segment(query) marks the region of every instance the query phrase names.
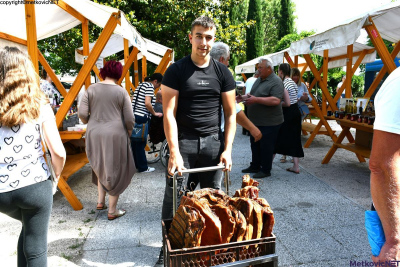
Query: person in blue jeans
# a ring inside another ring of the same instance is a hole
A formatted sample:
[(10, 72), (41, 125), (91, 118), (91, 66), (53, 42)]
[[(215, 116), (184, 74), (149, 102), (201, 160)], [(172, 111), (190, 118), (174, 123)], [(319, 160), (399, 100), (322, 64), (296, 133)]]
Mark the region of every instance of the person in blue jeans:
[[(150, 81), (141, 83), (135, 91), (133, 97), (132, 102), (132, 106), (134, 113), (135, 119), (135, 123), (142, 124), (150, 121), (151, 115), (162, 118), (163, 114), (154, 110), (155, 98), (154, 94), (154, 90), (160, 86), (163, 78), (163, 75), (159, 73), (155, 73), (150, 77)], [(152, 167), (148, 167), (145, 151), (145, 147), (147, 142), (147, 139), (143, 141), (141, 140), (136, 140), (131, 137), (131, 145), (135, 163), (138, 172), (152, 172), (156, 169)]]

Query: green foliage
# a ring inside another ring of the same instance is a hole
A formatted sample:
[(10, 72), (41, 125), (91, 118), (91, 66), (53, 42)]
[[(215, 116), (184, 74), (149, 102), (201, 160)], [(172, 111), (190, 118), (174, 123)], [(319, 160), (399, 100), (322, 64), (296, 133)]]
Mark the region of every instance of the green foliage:
[(251, 60), (255, 58), (263, 55), (263, 34), (261, 6), (261, 0), (250, 0), (249, 2), (247, 20), (250, 21), (255, 21), (255, 26), (247, 28), (246, 33), (246, 39), (247, 47), (246, 52), (247, 60)]
[(281, 7), (280, 12), (278, 27), (278, 39), (280, 39), (285, 36), (285, 35), (290, 34), (295, 32), (294, 27), (294, 18), (295, 18), (293, 14), (294, 12), (294, 4), (293, 6), (290, 0), (280, 0)]
[(302, 31), (300, 34), (296, 33), (294, 33), (288, 34), (283, 37), (277, 42), (273, 51), (274, 52), (278, 52), (290, 47), (291, 43), (298, 41), (306, 37), (314, 34), (316, 32), (312, 31)]

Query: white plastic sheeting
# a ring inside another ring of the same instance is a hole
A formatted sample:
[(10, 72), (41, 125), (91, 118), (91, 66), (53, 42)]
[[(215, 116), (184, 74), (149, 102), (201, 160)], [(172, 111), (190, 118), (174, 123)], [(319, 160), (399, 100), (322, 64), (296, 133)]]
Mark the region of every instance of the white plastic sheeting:
[[(235, 67), (235, 73), (254, 73), (256, 69), (255, 70), (255, 65), (259, 63), (259, 59), (264, 57), (268, 57), (272, 60), (273, 66), (276, 66), (282, 63), (287, 62), (285, 57), (284, 56), (284, 52), (289, 52), (289, 48), (284, 50), (271, 54), (259, 57), (239, 65)], [(305, 61), (303, 58), (299, 57), (298, 59), (298, 63), (301, 64), (305, 63)]]
[(394, 2), (348, 20), (332, 28), (305, 38), (299, 41), (292, 43), (290, 47), (290, 56), (314, 53), (316, 53), (320, 51), (332, 49), (332, 48), (345, 47), (355, 43), (360, 34), (360, 30), (364, 30), (363, 26), (369, 23), (368, 17), (371, 16), (382, 38), (394, 42), (400, 41), (400, 2)]
[[(39, 40), (53, 36), (68, 30), (80, 24), (80, 21), (62, 9), (54, 4), (36, 4), (35, 8), (37, 35), (37, 39)], [(26, 40), (25, 8), (22, 3), (17, 5), (3, 5), (0, 9), (0, 32), (1, 32)], [(101, 5), (88, 0), (64, 0), (64, 2), (73, 8), (91, 22), (102, 28), (106, 25), (112, 13), (120, 11), (110, 7)], [(128, 40), (133, 45), (137, 47), (143, 53), (147, 53), (146, 43), (142, 37), (137, 31), (126, 19), (124, 14), (121, 10), (121, 25), (118, 25), (113, 32)]]

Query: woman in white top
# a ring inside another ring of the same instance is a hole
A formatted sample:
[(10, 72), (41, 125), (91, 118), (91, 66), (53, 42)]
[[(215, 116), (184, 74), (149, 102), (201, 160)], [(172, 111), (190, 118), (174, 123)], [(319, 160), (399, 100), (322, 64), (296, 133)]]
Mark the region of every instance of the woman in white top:
[(41, 76), (43, 80), (40, 86), (41, 90), (47, 95), (50, 95), (52, 99), (54, 95), (58, 95), (57, 96), (59, 100), (61, 99), (61, 95), (55, 87), (53, 86), (51, 77), (48, 74), (45, 70), (46, 69), (42, 69), (41, 74)]
[(40, 132), (42, 131), (52, 157), (52, 162), (56, 176), (59, 178), (65, 162), (65, 150), (59, 135), (53, 112), (45, 95), (39, 88), (39, 78), (34, 69), (33, 65), (28, 56), (15, 47), (6, 47), (0, 50), (0, 212), (22, 222), (22, 228), (18, 243), (17, 255), (18, 259), (18, 266), (40, 267), (47, 266), (47, 233), (53, 199), (52, 194), (52, 185), (49, 170), (43, 155)]

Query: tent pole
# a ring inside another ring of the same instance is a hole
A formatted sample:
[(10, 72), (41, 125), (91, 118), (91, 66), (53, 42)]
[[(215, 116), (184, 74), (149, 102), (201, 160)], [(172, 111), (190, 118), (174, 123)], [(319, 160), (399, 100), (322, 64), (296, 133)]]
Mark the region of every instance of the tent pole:
[(147, 75), (147, 61), (146, 56), (143, 55), (142, 58), (142, 82), (144, 82), (145, 78)]
[[(89, 30), (88, 28), (89, 22), (86, 18), (82, 23), (82, 31), (83, 49), (83, 54), (86, 58), (89, 54)], [(87, 90), (91, 83), (90, 71), (85, 80), (85, 89)], [(84, 62), (86, 61), (85, 59)]]
[(371, 17), (369, 17), (370, 24), (366, 26), (365, 27), (366, 30), (373, 44), (381, 58), (383, 63), (387, 67), (389, 74), (397, 68), (397, 67), (394, 62), (383, 41), (378, 30), (375, 25)]
[(155, 73), (161, 73), (161, 72), (164, 67), (164, 65), (167, 65), (169, 59), (169, 55), (173, 52), (172, 51), (171, 49), (168, 49), (165, 53), (162, 59), (154, 72)]
[(38, 48), (37, 50), (38, 58), (41, 64), (51, 78), (55, 85), (58, 90), (64, 98), (66, 97), (67, 93), (64, 87), (52, 69), (42, 54)]
[[(370, 87), (366, 93), (364, 97), (366, 98), (370, 98), (374, 92), (388, 70), (386, 66), (384, 64), (382, 68), (376, 77)], [(391, 55), (392, 61), (400, 51), (400, 42), (398, 42), (394, 48), (391, 54)]]
[(135, 87), (138, 87), (139, 83), (139, 78), (138, 67), (139, 69), (138, 64), (137, 53), (136, 53), (134, 61), (134, 77)]
[(352, 72), (352, 68), (353, 50), (353, 45), (348, 45), (347, 48), (347, 56), (346, 75), (346, 82), (345, 80), (346, 85), (345, 96), (346, 98), (350, 98), (352, 97), (351, 82), (353, 74)]
[(54, 5), (55, 4), (68, 13), (83, 23), (86, 19), (83, 15), (78, 12), (77, 11), (62, 0), (56, 0), (58, 1), (53, 1)]
[(298, 67), (298, 55), (296, 55), (295, 58), (294, 64), (297, 69)]
[[(124, 59), (125, 65), (126, 65), (129, 58), (129, 42), (128, 40), (124, 38), (123, 42), (124, 44)], [(130, 78), (129, 67), (127, 73), (126, 71), (125, 80), (125, 87), (128, 94), (129, 96), (130, 94)]]
[(37, 43), (36, 21), (35, 12), (35, 5), (33, 4), (24, 4), (25, 8), (26, 29), (27, 39), (27, 47), (28, 53), (32, 62), (37, 73), (39, 73), (39, 68), (37, 50), (38, 52)]
[[(328, 83), (327, 85), (328, 75), (328, 63), (329, 59), (328, 54), (329, 56), (329, 50), (324, 50), (323, 55), (323, 72), (322, 81), (325, 85), (327, 90)], [(322, 112), (324, 115), (328, 113), (327, 112), (326, 98), (324, 93), (322, 96)], [(326, 93), (329, 94), (329, 93), (328, 89)], [(322, 88), (321, 88), (321, 90), (326, 90)]]
[(98, 39), (88, 57), (86, 61), (83, 65), (74, 82), (67, 96), (64, 101), (61, 105), (59, 110), (56, 115), (56, 123), (59, 128), (61, 124), (73, 102), (78, 94), (80, 89), (84, 83), (87, 76), (93, 68), (94, 65), (104, 48), (112, 34), (117, 25), (120, 24), (120, 12), (116, 13), (113, 12)]
[(247, 78), (245, 74), (243, 73), (241, 73), (241, 74), (243, 78), (245, 83), (247, 80)]

